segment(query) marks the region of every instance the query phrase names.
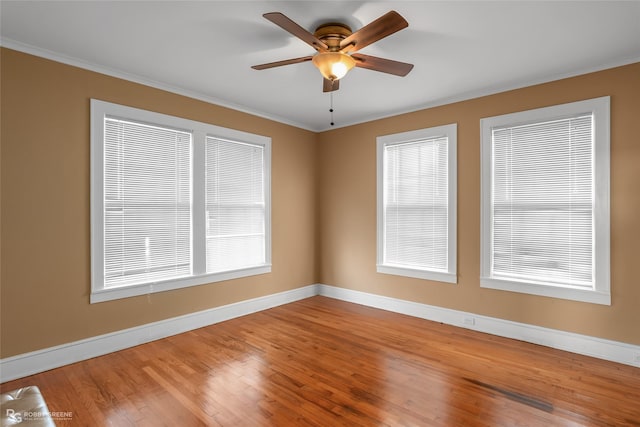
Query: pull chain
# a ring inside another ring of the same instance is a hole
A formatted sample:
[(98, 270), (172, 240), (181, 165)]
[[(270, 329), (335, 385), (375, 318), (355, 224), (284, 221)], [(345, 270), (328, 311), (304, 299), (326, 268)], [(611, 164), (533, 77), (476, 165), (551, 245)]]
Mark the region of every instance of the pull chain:
[(333, 111), (334, 113), (333, 104), (333, 92), (334, 91), (330, 92), (330, 108), (329, 110), (331, 119), (330, 124), (332, 126), (334, 126), (334, 118)]

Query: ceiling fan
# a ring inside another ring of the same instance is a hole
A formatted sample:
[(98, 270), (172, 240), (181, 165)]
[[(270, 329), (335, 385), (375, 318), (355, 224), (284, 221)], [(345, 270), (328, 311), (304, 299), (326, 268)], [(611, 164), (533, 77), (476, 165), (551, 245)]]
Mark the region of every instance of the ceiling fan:
[(280, 12), (267, 13), (262, 16), (313, 47), (317, 52), (313, 55), (252, 66), (253, 69), (260, 70), (310, 61), (318, 68), (323, 77), (323, 92), (329, 92), (339, 90), (339, 81), (353, 66), (400, 76), (405, 76), (413, 69), (413, 64), (405, 63), (362, 54), (356, 52), (365, 47), (407, 27), (408, 23), (401, 15), (394, 11), (390, 11), (384, 15), (353, 33), (348, 25), (340, 23), (328, 23), (319, 26), (313, 34), (309, 32)]

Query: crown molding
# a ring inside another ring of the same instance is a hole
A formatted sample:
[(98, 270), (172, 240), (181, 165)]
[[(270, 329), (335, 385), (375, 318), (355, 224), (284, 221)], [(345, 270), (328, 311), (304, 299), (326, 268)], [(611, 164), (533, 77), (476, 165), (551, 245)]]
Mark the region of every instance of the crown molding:
[(569, 72), (553, 74), (542, 78), (512, 82), (501, 85), (488, 86), (484, 88), (412, 106), (405, 109), (400, 109), (381, 114), (366, 116), (357, 120), (345, 122), (339, 125), (320, 128), (316, 128), (276, 115), (254, 110), (248, 107), (176, 86), (171, 85), (142, 76), (107, 67), (10, 39), (0, 37), (0, 46), (57, 62), (166, 91), (273, 121), (316, 133), (322, 133), (328, 131), (385, 119), (401, 115), (505, 92), (596, 72), (640, 62), (640, 57), (634, 56)]
[(190, 98), (266, 119), (291, 126), (314, 132), (318, 131), (301, 123), (289, 120), (283, 117), (258, 111), (229, 101), (213, 97), (197, 92), (151, 79), (147, 77), (126, 72), (61, 54), (56, 52), (44, 49), (10, 39), (0, 37), (0, 47), (3, 47), (49, 60), (72, 66), (108, 76), (117, 78)]

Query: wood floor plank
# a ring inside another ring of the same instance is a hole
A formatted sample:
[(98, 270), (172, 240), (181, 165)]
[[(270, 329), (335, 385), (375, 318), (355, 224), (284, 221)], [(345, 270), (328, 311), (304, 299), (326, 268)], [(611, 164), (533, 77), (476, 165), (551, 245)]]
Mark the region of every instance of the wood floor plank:
[(322, 297), (314, 297), (3, 384), (0, 390), (6, 391), (28, 385), (39, 385), (51, 411), (65, 411), (73, 413), (72, 419), (56, 421), (59, 426), (348, 426), (604, 426), (640, 426), (640, 369), (552, 349)]

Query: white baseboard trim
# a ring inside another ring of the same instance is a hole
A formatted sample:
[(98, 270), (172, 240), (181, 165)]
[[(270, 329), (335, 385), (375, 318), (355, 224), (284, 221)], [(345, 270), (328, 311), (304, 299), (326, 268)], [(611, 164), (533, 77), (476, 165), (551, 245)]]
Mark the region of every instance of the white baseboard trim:
[(602, 359), (632, 366), (640, 367), (640, 346), (526, 324), (450, 309), (352, 290), (320, 284), (318, 288), (320, 295), (367, 306), (408, 315), (473, 330), (541, 345), (570, 352)]
[(170, 336), (318, 295), (394, 312), (536, 344), (633, 366), (640, 367), (640, 346), (613, 341), (515, 322), (404, 300), (321, 284), (315, 284), (291, 290), (243, 301), (94, 337), (10, 357), (0, 360), (0, 383), (38, 373)]
[(5, 358), (0, 360), (0, 382), (5, 382), (84, 360), (199, 328), (292, 302), (318, 295), (318, 285), (310, 285), (304, 287), (239, 302), (181, 316), (122, 330), (40, 350)]

